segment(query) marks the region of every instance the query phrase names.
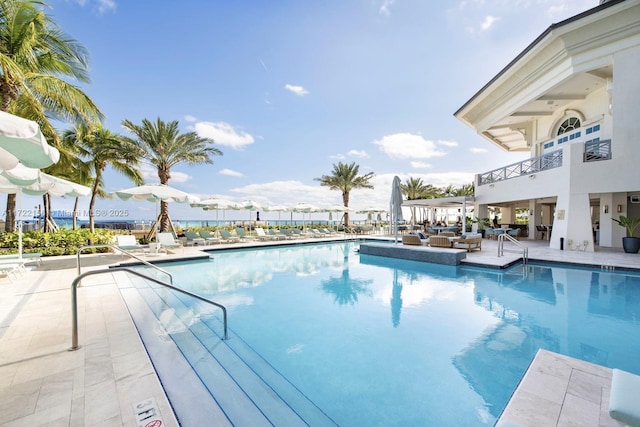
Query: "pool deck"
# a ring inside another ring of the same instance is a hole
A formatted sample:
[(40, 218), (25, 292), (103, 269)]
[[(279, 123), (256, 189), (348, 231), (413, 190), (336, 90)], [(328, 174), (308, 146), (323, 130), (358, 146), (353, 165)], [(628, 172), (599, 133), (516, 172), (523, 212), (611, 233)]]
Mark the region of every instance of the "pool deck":
[[(157, 377), (112, 274), (95, 275), (84, 279), (78, 293), (80, 349), (71, 352), (71, 283), (77, 275), (75, 256), (43, 258), (42, 266), (28, 265), (28, 271), (12, 281), (5, 277), (0, 279), (0, 415), (0, 426), (24, 426), (145, 425), (141, 420), (152, 412), (140, 413), (151, 408), (164, 427), (179, 425)], [(574, 406), (575, 402), (594, 400), (577, 394), (574, 390), (601, 389), (601, 408), (605, 406), (610, 379), (609, 369), (561, 356), (551, 354), (541, 366), (535, 360), (500, 419), (503, 426), (512, 425), (619, 425), (614, 422), (601, 424), (602, 410), (596, 413), (591, 406)], [(595, 253), (552, 250), (547, 247), (548, 242), (522, 240), (529, 248), (529, 258), (533, 260), (632, 269), (640, 269), (640, 255), (626, 254), (620, 250), (598, 249)], [(497, 257), (497, 242), (484, 239), (482, 250), (468, 253), (462, 265), (481, 265), (500, 268), (518, 261), (520, 256), (513, 252)], [(216, 254), (201, 250), (247, 247), (271, 243), (241, 243), (179, 249), (172, 254), (143, 257), (149, 261), (182, 259)], [(118, 265), (128, 259), (114, 254), (91, 254), (82, 257), (82, 272)], [(571, 382), (563, 389), (554, 373), (567, 371), (567, 366), (571, 366)], [(545, 390), (543, 407), (536, 400), (527, 398), (529, 383), (535, 390)], [(539, 421), (548, 411), (546, 404), (560, 409), (559, 416)], [(308, 239), (304, 242), (317, 242), (321, 239)], [(553, 386), (554, 393), (545, 392)], [(302, 243), (298, 240), (285, 243)]]

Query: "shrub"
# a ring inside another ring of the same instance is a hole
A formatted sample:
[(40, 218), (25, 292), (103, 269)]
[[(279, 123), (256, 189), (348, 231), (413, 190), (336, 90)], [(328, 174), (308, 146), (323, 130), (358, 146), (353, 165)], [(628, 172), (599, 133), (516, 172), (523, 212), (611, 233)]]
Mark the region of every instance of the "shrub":
[[(45, 233), (41, 231), (36, 231), (24, 232), (22, 237), (24, 253), (39, 252), (44, 256), (61, 255), (75, 255), (80, 247), (88, 245), (113, 244), (113, 230), (103, 229), (96, 229), (93, 234), (87, 229), (69, 230), (63, 229), (53, 232)], [(18, 253), (18, 233), (2, 233), (0, 236), (0, 245), (2, 253)], [(82, 253), (93, 253), (97, 252), (102, 253), (110, 251), (110, 248), (96, 248), (87, 250)]]

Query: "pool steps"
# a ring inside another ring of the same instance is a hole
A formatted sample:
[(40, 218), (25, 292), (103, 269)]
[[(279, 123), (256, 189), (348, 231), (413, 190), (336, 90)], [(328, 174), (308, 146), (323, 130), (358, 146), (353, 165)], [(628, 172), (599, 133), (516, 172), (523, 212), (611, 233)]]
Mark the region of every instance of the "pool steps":
[[(199, 315), (188, 305), (188, 296), (177, 296), (170, 290), (150, 286), (142, 279), (133, 277), (132, 281), (158, 321), (156, 327), (162, 325), (166, 337), (170, 337), (191, 366), (208, 392), (221, 408), (232, 425), (281, 425), (294, 426), (301, 425), (336, 426), (334, 422), (245, 343), (230, 328), (228, 340), (221, 340), (222, 324), (210, 308), (198, 303), (196, 308), (203, 311)], [(176, 415), (180, 418), (179, 412), (176, 407)], [(157, 372), (162, 380), (162, 372)], [(153, 362), (155, 356), (150, 353)]]

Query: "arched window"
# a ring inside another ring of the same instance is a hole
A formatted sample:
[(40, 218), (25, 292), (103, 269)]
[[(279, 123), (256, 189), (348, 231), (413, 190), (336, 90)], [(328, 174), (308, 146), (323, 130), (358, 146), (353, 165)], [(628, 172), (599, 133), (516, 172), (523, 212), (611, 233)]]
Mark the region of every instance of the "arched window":
[(563, 134), (567, 132), (570, 132), (581, 127), (581, 122), (579, 118), (575, 117), (571, 117), (563, 121), (560, 125), (557, 132), (557, 136)]

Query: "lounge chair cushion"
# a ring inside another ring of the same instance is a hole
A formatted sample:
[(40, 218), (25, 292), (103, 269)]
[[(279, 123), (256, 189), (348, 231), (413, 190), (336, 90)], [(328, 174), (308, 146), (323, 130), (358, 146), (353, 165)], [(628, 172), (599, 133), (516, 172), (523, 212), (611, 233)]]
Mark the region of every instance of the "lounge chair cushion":
[(638, 396), (640, 395), (640, 376), (632, 374), (628, 372), (617, 369), (613, 369), (613, 373), (610, 393), (609, 414), (612, 418), (621, 422), (629, 426), (640, 426), (640, 400)]

